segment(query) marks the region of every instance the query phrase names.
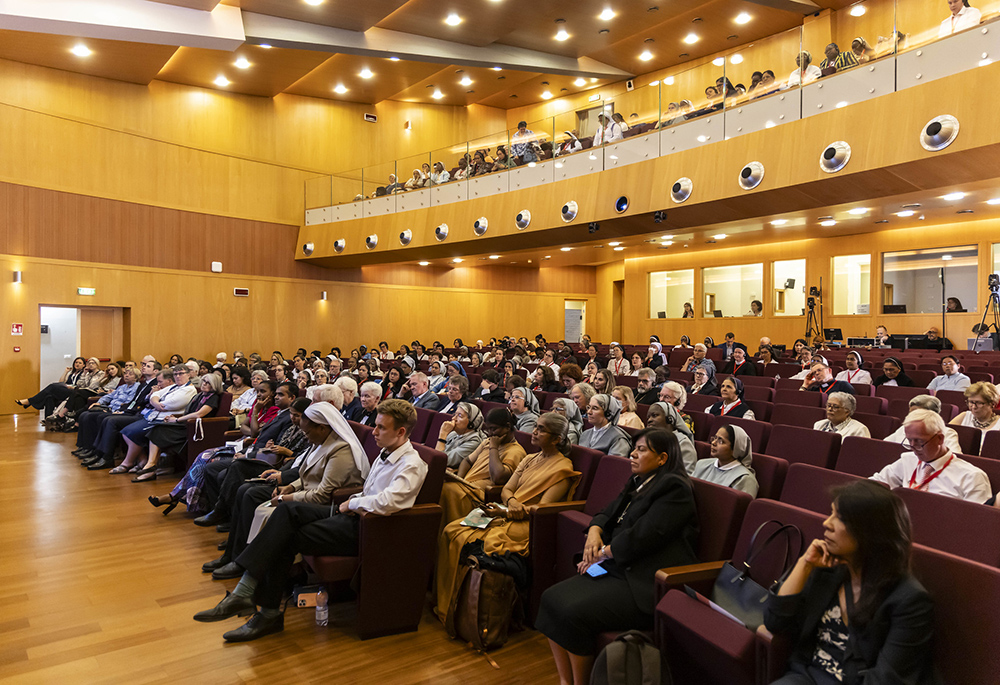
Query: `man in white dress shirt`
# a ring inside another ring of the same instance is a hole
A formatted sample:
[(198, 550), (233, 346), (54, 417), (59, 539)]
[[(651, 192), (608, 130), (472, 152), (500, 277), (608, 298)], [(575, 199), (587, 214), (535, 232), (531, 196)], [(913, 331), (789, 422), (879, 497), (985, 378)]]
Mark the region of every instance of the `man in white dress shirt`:
[(904, 487), (955, 497), (977, 503), (985, 503), (992, 495), (989, 481), (985, 472), (960, 458), (944, 444), (945, 425), (941, 416), (931, 411), (918, 409), (909, 413), (904, 423), (904, 429), (911, 451), (902, 454), (900, 458), (873, 475), (871, 479), (886, 484), (891, 488)]
[(981, 14), (980, 10), (969, 6), (967, 0), (947, 0), (947, 2), (951, 15), (942, 22), (939, 28), (939, 38), (945, 37), (962, 30), (976, 26), (981, 22)]
[(384, 516), (412, 508), (429, 469), (408, 439), (417, 417), (412, 405), (403, 400), (393, 399), (381, 402), (374, 429), (374, 438), (381, 451), (365, 481), (363, 491), (343, 502), (335, 513), (331, 514), (331, 506), (301, 502), (281, 501), (266, 525), (237, 559), (237, 563), (247, 570), (236, 589), (211, 610), (199, 612), (194, 619), (204, 622), (212, 622), (255, 611), (258, 602), (261, 607), (243, 627), (225, 634), (224, 638), (231, 642), (251, 640), (283, 630), (283, 614), (279, 609), (288, 572), (296, 553), (315, 555), (358, 556), (359, 512), (369, 512)]
[(927, 386), (931, 391), (946, 390), (953, 390), (964, 391), (971, 383), (970, 378), (959, 371), (959, 366), (956, 357), (951, 355), (947, 355), (942, 358), (942, 369), (944, 373), (935, 377)]

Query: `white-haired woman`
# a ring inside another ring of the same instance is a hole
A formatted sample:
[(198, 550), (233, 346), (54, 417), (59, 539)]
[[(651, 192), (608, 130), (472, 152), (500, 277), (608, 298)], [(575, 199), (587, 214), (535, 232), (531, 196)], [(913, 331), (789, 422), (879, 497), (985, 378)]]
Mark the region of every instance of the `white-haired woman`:
[(816, 422), (813, 426), (814, 430), (839, 433), (843, 437), (854, 436), (867, 438), (871, 437), (869, 429), (862, 423), (852, 418), (857, 406), (856, 398), (851, 394), (843, 392), (829, 393), (825, 409), (827, 418)]

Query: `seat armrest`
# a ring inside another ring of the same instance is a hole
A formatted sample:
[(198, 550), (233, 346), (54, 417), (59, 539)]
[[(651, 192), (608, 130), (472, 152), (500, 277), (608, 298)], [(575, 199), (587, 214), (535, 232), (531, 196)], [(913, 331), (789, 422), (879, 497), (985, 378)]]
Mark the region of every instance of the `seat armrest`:
[[(339, 505), (348, 499), (353, 495), (362, 492), (363, 488), (362, 486), (352, 486), (350, 487), (344, 487), (335, 489), (333, 493), (333, 503)], [(362, 512), (363, 515), (366, 512)]]
[(239, 430), (225, 431), (224, 437), (228, 440), (234, 440), (239, 438), (243, 438), (247, 437)]
[(726, 561), (715, 561), (702, 563), (665, 568), (657, 571), (655, 578), (655, 598), (656, 604), (671, 589), (678, 589), (684, 585), (713, 583)]
[(779, 678), (786, 673), (788, 660), (792, 647), (790, 639), (785, 635), (774, 635), (762, 625), (756, 630), (757, 674), (757, 682), (769, 683)]
[(562, 511), (572, 510), (577, 511), (583, 511), (586, 502), (581, 500), (576, 501), (562, 502), (533, 505), (529, 506), (528, 510), (531, 517), (555, 515)]

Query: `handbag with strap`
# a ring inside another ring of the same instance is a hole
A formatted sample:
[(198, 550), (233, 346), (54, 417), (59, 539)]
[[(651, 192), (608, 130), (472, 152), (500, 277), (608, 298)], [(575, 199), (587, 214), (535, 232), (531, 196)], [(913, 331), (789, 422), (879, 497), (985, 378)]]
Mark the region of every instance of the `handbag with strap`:
[[(764, 607), (770, 595), (786, 578), (804, 549), (804, 536), (797, 526), (771, 520), (761, 524), (752, 536), (742, 570), (738, 569), (730, 562), (726, 562), (719, 573), (712, 591), (712, 601), (745, 625), (749, 630), (755, 630), (763, 624)], [(764, 551), (775, 543), (784, 545), (780, 574), (766, 588), (750, 577), (753, 561)], [(765, 528), (773, 525), (778, 527), (757, 546), (758, 537)], [(799, 548), (793, 552), (793, 542), (797, 538)]]
[(514, 579), (509, 575), (476, 567), (464, 567), (466, 571), (458, 592), (454, 595), (445, 626), (449, 635), (469, 643), (475, 650), (484, 652), (501, 647), (507, 642), (514, 613), (518, 605), (518, 596)]
[(619, 635), (598, 654), (591, 673), (590, 685), (669, 685), (673, 682), (667, 665), (661, 657), (660, 652), (648, 635), (640, 631), (629, 631)]

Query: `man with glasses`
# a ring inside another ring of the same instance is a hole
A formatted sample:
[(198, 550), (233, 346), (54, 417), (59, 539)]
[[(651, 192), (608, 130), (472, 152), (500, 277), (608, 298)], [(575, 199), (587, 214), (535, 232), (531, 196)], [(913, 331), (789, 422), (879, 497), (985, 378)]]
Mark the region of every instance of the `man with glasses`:
[(957, 358), (951, 355), (942, 356), (941, 366), (944, 373), (935, 377), (928, 385), (928, 389), (933, 391), (946, 390), (951, 390), (964, 391), (971, 383), (970, 378), (964, 374), (960, 372)]
[[(910, 399), (908, 405), (908, 413), (920, 409), (928, 410), (940, 415), (942, 404), (939, 398), (929, 395), (919, 395)], [(961, 452), (958, 436), (955, 430), (946, 425), (944, 433), (944, 443), (947, 448), (957, 453)], [(912, 451), (911, 446), (907, 441), (903, 426), (901, 426), (894, 432), (883, 440), (887, 442), (892, 442), (903, 445), (905, 451)]]
[(824, 394), (835, 393), (846, 393), (850, 395), (856, 394), (852, 385), (845, 381), (835, 380), (830, 367), (822, 358), (818, 358), (809, 365), (809, 371), (805, 376), (800, 391), (818, 391)]
[(637, 372), (637, 383), (635, 399), (638, 404), (645, 404), (650, 405), (658, 401), (659, 388), (655, 386), (656, 373), (652, 368), (644, 367)]
[(912, 451), (903, 453), (900, 458), (870, 477), (892, 488), (905, 487), (950, 496), (977, 503), (983, 503), (992, 497), (989, 480), (985, 472), (962, 459), (945, 445), (945, 425), (943, 419), (931, 410), (915, 409), (908, 414), (903, 427), (907, 442)]

